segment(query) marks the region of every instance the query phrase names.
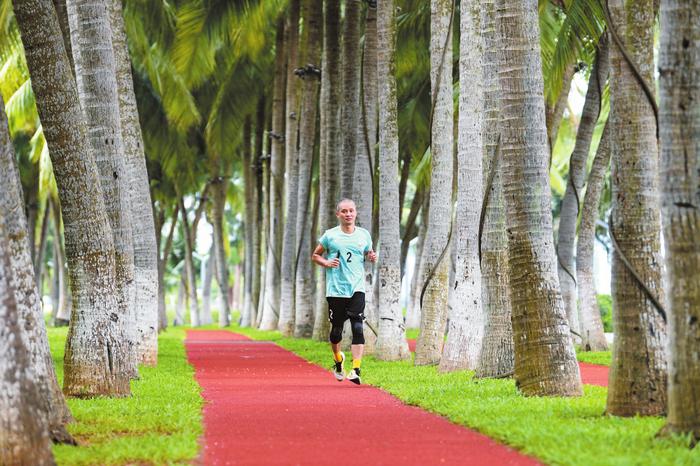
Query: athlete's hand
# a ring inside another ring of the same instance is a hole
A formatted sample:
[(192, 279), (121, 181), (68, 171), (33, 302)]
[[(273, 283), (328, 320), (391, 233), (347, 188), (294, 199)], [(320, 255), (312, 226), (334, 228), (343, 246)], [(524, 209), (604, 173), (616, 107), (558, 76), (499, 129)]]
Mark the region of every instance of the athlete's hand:
[(370, 262), (375, 263), (377, 260), (378, 256), (376, 252), (372, 250), (370, 250), (367, 254), (367, 256)]
[(334, 258), (334, 259), (327, 260), (325, 266), (328, 268), (338, 268), (340, 263), (339, 259), (338, 258)]

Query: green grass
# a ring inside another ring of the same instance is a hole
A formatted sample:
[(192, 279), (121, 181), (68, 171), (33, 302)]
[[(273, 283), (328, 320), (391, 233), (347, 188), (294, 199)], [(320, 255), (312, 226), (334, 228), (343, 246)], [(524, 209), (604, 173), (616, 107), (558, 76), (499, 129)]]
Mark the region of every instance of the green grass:
[(611, 366), (611, 351), (589, 352), (581, 351), (577, 350), (577, 358), (579, 361), (594, 364), (607, 366)]
[[(200, 393), (200, 388), (193, 378), (194, 372), (191, 366), (187, 363), (183, 344), (184, 330), (180, 328), (171, 329), (159, 336), (159, 363), (157, 368), (142, 367), (140, 371), (141, 379), (132, 382), (132, 396), (128, 398), (69, 399), (68, 403), (76, 422), (69, 425), (69, 430), (81, 444), (77, 447), (64, 445), (53, 446), (58, 465), (156, 464), (189, 464), (199, 453), (198, 437), (202, 434), (201, 410), (203, 403)], [(67, 328), (48, 328), (49, 338), (60, 384), (63, 377), (63, 352)]]
[[(381, 362), (367, 356), (363, 362), (363, 381), (381, 388), (409, 404), (418, 406), (443, 416), (454, 422), (480, 431), (527, 454), (532, 455), (550, 464), (587, 466), (592, 465), (618, 466), (623, 465), (662, 465), (687, 466), (700, 464), (700, 449), (689, 450), (686, 438), (656, 440), (655, 436), (665, 422), (659, 417), (616, 418), (604, 415), (607, 388), (586, 385), (584, 396), (576, 398), (525, 398), (517, 393), (513, 380), (498, 380), (474, 379), (472, 372), (440, 373), (433, 367), (414, 367), (411, 362)], [(330, 355), (327, 343), (281, 337), (278, 332), (263, 332), (254, 330), (234, 328), (233, 330), (260, 340), (270, 340), (310, 361), (323, 367), (329, 367)]]

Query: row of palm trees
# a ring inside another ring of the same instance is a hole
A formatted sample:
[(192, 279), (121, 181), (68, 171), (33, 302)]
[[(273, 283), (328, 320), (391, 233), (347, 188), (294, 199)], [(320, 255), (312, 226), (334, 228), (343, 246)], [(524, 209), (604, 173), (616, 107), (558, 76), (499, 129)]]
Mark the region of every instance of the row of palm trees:
[[(489, 0), (412, 2), (373, 2), (325, 0), (321, 11), (312, 0), (261, 2), (184, 2), (175, 9), (159, 2), (91, 3), (78, 1), (14, 0), (14, 17), (0, 18), (14, 46), (17, 71), (15, 93), (29, 77), (41, 124), (32, 126), (55, 179), (54, 211), (61, 214), (53, 241), (59, 254), (64, 236), (72, 303), (63, 392), (69, 396), (126, 395), (139, 363), (156, 364), (158, 330), (166, 325), (164, 280), (175, 262), (183, 261), (181, 289), (189, 295), (191, 324), (208, 323), (207, 313), (199, 309), (194, 252), (201, 217), (214, 227), (210, 262), (223, 297), (218, 323), (229, 324), (231, 239), (244, 244), (241, 324), (324, 341), (328, 334), (322, 277), (307, 260), (318, 232), (335, 225), (334, 206), (339, 196), (356, 198), (360, 212), (358, 222), (373, 233), (381, 258), (375, 270), (368, 264), (368, 346), (380, 360), (408, 359), (405, 326), (420, 327), (415, 364), (439, 364), (441, 370), (471, 369), (484, 378), (513, 375), (522, 394), (570, 396), (582, 393), (573, 341), (598, 350), (604, 343), (592, 280), (592, 243), (608, 160), (612, 159), (613, 298), (616, 336), (608, 402), (611, 415), (669, 414), (668, 431), (699, 433), (700, 418), (692, 388), (697, 381), (696, 345), (698, 237), (697, 120), (689, 103), (696, 98), (697, 66), (694, 60), (698, 31), (690, 5), (662, 2), (658, 121), (641, 83), (652, 83), (654, 5), (574, 0), (561, 2)], [(3, 427), (1, 462), (51, 462), (48, 440), (72, 441), (64, 426), (70, 419), (49, 355), (34, 265), (38, 263), (37, 221), (28, 221), (4, 111), (0, 113), (4, 197), (0, 235), (1, 344), (16, 356), (2, 361)], [(562, 201), (555, 249), (549, 175), (574, 60), (590, 60), (589, 83)], [(409, 242), (418, 237), (418, 265), (405, 319), (398, 300)], [(605, 128), (585, 184), (587, 158), (595, 127)], [(666, 257), (660, 257), (659, 192), (663, 192)], [(452, 68), (457, 65), (460, 88), (455, 125)], [(661, 143), (663, 187), (659, 186), (657, 127)], [(662, 296), (661, 263), (667, 264), (667, 300)], [(605, 124), (609, 93), (610, 125)], [(184, 252), (172, 254), (179, 240)]]

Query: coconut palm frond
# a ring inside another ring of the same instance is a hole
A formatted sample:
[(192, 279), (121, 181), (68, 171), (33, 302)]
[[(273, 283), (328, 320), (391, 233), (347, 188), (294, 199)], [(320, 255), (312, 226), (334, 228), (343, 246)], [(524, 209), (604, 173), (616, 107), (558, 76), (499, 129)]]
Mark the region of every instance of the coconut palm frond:
[(6, 106), (6, 111), (11, 135), (20, 132), (27, 132), (32, 135), (39, 126), (38, 113), (37, 113), (35, 97), (31, 87), (31, 82), (28, 78), (14, 93), (7, 101)]

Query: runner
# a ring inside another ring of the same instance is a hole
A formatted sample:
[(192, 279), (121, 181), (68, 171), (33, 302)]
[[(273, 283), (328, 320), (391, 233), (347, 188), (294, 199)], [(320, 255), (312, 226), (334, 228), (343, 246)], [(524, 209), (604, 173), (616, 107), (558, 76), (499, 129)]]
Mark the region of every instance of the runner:
[(372, 241), (369, 231), (355, 225), (357, 212), (354, 200), (342, 199), (336, 206), (336, 215), (339, 220), (339, 226), (325, 231), (312, 254), (312, 261), (326, 269), (326, 295), (329, 307), (329, 319), (331, 323), (330, 341), (334, 359), (334, 375), (339, 382), (346, 378), (343, 367), (345, 356), (340, 350), (344, 321), (350, 319), (353, 337), (351, 349), (353, 358), (352, 370), (347, 374), (347, 379), (356, 384), (361, 384), (360, 369), (364, 346), (363, 328), (365, 301), (365, 287), (364, 266), (365, 256), (372, 262), (376, 262), (378, 256), (372, 249)]

